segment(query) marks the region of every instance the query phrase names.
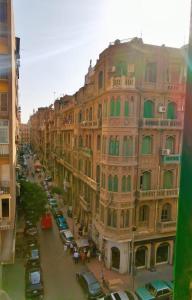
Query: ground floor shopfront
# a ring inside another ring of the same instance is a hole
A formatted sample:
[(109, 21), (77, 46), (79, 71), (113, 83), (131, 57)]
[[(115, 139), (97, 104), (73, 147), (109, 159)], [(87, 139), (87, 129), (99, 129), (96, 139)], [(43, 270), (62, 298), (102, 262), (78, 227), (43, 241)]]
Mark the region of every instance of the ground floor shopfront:
[(103, 255), (103, 259), (107, 268), (118, 271), (120, 273), (131, 273), (134, 264), (137, 270), (142, 269), (148, 269), (153, 271), (163, 264), (168, 264), (172, 265), (173, 263), (174, 237), (161, 238), (157, 238), (152, 240), (144, 241), (135, 241), (133, 248), (132, 240), (120, 241), (113, 241), (97, 233), (95, 235), (94, 231), (92, 238), (102, 253)]

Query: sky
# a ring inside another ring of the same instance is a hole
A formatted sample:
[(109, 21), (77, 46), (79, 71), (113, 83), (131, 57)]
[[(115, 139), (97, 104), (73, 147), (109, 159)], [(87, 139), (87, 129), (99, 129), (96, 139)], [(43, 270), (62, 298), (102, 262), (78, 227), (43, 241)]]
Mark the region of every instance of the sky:
[(13, 0), (14, 6), (15, 29), (16, 35), (21, 38), (21, 61), (19, 87), (20, 104), (22, 113), (22, 122), (27, 122), (34, 109), (36, 110), (40, 107), (50, 105), (57, 98), (65, 94), (74, 94), (84, 83), (84, 77), (87, 72), (90, 60), (91, 58), (94, 66), (99, 55), (109, 44), (117, 39), (123, 40), (137, 36), (142, 38), (145, 43), (160, 45), (164, 44), (173, 47), (179, 47), (188, 42), (190, 10), (190, 0), (79, 0)]

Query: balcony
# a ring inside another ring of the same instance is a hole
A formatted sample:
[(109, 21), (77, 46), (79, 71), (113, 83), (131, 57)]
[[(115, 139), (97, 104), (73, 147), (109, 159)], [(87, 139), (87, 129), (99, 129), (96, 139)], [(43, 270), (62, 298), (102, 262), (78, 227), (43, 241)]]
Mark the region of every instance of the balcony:
[(135, 89), (135, 79), (134, 77), (130, 77), (122, 76), (120, 77), (112, 77), (111, 80), (110, 85), (110, 89)]
[(0, 181), (0, 195), (5, 194), (10, 194), (10, 182), (8, 181)]
[(153, 118), (151, 119), (143, 119), (139, 121), (139, 126), (142, 128), (161, 129), (183, 129), (183, 122), (182, 120), (178, 120), (160, 119)]
[(102, 154), (102, 163), (116, 165), (122, 165), (122, 164), (124, 165), (133, 166), (137, 165), (137, 157), (135, 156), (114, 156), (106, 154)]
[(79, 149), (81, 153), (89, 157), (91, 157), (93, 153), (91, 148), (85, 147), (80, 147)]
[(0, 156), (8, 156), (9, 154), (9, 144), (0, 144)]
[(149, 190), (141, 191), (143, 190), (137, 191), (137, 196), (139, 200), (151, 200), (165, 198), (169, 198), (167, 197), (173, 198), (177, 198), (179, 195), (179, 189), (177, 188), (173, 189), (167, 189), (153, 190)]
[(14, 228), (14, 224), (11, 224), (11, 222), (9, 220), (5, 218), (5, 219), (0, 220), (0, 230), (9, 230)]
[(88, 203), (87, 199), (86, 201), (83, 195), (80, 195), (80, 204), (83, 208), (85, 211), (90, 212), (91, 210), (91, 205), (89, 201)]
[(177, 154), (171, 154), (169, 155), (162, 155), (161, 158), (161, 162), (165, 164), (180, 164), (181, 160), (181, 155)]
[(106, 127), (136, 127), (138, 126), (138, 122), (137, 121), (136, 116), (132, 116), (125, 118), (127, 117), (111, 117), (113, 116), (106, 118), (103, 119), (103, 128)]
[(99, 119), (95, 120), (87, 121), (85, 120), (80, 123), (80, 127), (83, 128), (90, 129), (94, 129), (98, 128), (102, 126), (102, 119)]
[(176, 221), (169, 221), (165, 222), (158, 222), (157, 225), (157, 231), (160, 232), (164, 233), (165, 232), (175, 231), (176, 229)]
[(184, 94), (185, 90), (185, 84), (173, 83), (167, 83), (165, 86), (165, 88), (167, 91), (172, 93), (177, 92), (183, 92)]

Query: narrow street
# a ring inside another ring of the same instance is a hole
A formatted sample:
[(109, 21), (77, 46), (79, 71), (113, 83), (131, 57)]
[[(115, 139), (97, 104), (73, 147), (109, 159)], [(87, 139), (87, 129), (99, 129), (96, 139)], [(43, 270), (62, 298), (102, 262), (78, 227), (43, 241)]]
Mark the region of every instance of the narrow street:
[(83, 267), (81, 264), (75, 265), (70, 254), (64, 252), (63, 246), (59, 236), (59, 232), (54, 221), (54, 225), (51, 231), (46, 231), (40, 230), (40, 237), (41, 259), (41, 263), (43, 271), (43, 275), (45, 294), (45, 300), (82, 300), (86, 299), (85, 295), (82, 290), (79, 284), (76, 280), (75, 275), (76, 272), (83, 269)]

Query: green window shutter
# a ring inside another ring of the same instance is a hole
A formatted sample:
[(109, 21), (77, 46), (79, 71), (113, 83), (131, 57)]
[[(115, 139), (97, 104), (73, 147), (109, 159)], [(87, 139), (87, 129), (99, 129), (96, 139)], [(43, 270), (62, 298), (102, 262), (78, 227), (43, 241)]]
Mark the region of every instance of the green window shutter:
[(115, 71), (116, 76), (127, 76), (127, 63), (125, 62), (121, 62), (123, 61), (119, 62), (116, 64), (116, 73)]
[(110, 105), (110, 116), (114, 116), (115, 114), (115, 105), (114, 98), (111, 98)]
[(164, 172), (163, 185), (164, 189), (169, 189), (173, 188), (173, 172), (171, 171), (166, 171)]
[(143, 136), (142, 143), (142, 154), (151, 154), (152, 152), (152, 138), (149, 136), (145, 136), (144, 138)]
[(110, 174), (108, 177), (108, 190), (111, 191), (112, 191), (112, 177)]
[(115, 155), (118, 156), (119, 156), (119, 141), (117, 140), (115, 140)]
[(112, 155), (113, 155), (114, 147), (114, 143), (113, 138), (110, 138), (109, 143), (109, 154)]
[(144, 172), (143, 175), (142, 186), (142, 190), (150, 190), (151, 180), (151, 173), (149, 172)]
[(116, 101), (115, 105), (116, 103), (115, 107), (116, 105), (115, 110), (115, 116), (120, 116), (120, 111), (121, 103), (120, 96)]
[(125, 101), (124, 106), (124, 116), (128, 117), (129, 115), (129, 102), (127, 101)]
[(122, 190), (121, 188), (122, 192), (126, 192), (126, 176), (123, 176), (122, 179)]
[(148, 100), (144, 102), (144, 118), (153, 118), (154, 116), (154, 103), (152, 101)]
[(129, 174), (127, 177), (127, 191), (130, 192), (131, 190), (131, 177)]
[(118, 178), (116, 174), (114, 177), (114, 181), (113, 190), (114, 192), (118, 192)]
[(171, 102), (169, 102), (167, 108), (167, 119), (176, 119), (176, 107), (175, 103)]
[(133, 154), (133, 141), (131, 137), (128, 137), (127, 142), (128, 143), (127, 156), (132, 156)]
[(174, 153), (174, 147), (175, 141), (174, 137), (168, 137), (166, 140), (166, 149), (168, 149), (172, 152), (170, 153)]
[(112, 140), (112, 151), (111, 155), (116, 155), (116, 142), (114, 138)]

